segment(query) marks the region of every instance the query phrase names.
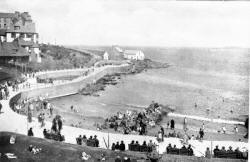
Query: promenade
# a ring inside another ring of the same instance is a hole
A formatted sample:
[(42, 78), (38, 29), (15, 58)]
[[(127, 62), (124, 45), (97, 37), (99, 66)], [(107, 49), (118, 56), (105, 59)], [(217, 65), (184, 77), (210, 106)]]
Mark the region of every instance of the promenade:
[[(28, 92), (28, 91), (42, 88), (58, 86), (59, 85), (65, 85), (73, 83), (82, 81), (92, 76), (94, 76), (98, 73), (113, 65), (109, 65), (104, 67), (96, 68), (90, 68), (91, 72), (86, 76), (82, 76), (71, 81), (60, 82), (53, 84), (42, 84), (36, 83), (35, 78), (28, 78), (27, 82), (31, 84), (30, 88), (21, 89), (17, 92), (11, 91), (9, 99), (0, 101), (3, 106), (2, 112), (4, 112), (0, 114), (0, 131), (5, 131), (14, 132), (27, 135), (27, 130), (31, 127), (33, 128), (34, 136), (37, 137), (43, 138), (43, 132), (42, 134), (44, 128), (49, 129), (51, 128), (51, 122), (46, 121), (45, 127), (41, 128), (38, 122), (37, 118), (33, 118), (32, 124), (27, 122), (27, 117), (16, 113), (11, 109), (9, 105), (10, 99), (16, 95), (21, 92)], [(176, 138), (164, 138), (164, 142), (158, 143), (155, 137), (150, 136), (130, 135), (119, 134), (111, 133), (107, 133), (99, 131), (90, 130), (73, 127), (64, 125), (61, 133), (65, 136), (65, 142), (68, 143), (76, 144), (76, 138), (80, 135), (86, 135), (87, 137), (96, 135), (99, 140), (101, 148), (106, 148), (105, 142), (107, 142), (109, 137), (109, 142), (110, 148), (112, 143), (123, 140), (125, 144), (127, 149), (129, 143), (133, 140), (138, 141), (141, 145), (145, 140), (147, 143), (151, 140), (159, 146), (157, 148), (160, 154), (166, 151), (166, 147), (170, 142), (173, 146), (174, 144), (178, 147), (182, 147), (182, 143), (180, 139)], [(248, 143), (243, 142), (223, 141), (212, 141), (203, 140), (202, 142), (197, 140), (190, 140), (189, 142), (193, 147), (195, 156), (204, 156), (207, 147), (214, 148), (217, 144), (219, 147), (224, 146), (227, 148), (231, 145), (234, 150), (238, 147), (242, 150), (248, 147)], [(213, 120), (210, 122), (228, 123), (235, 124), (236, 121), (229, 121)], [(197, 120), (205, 120), (192, 116), (186, 116), (179, 114), (171, 114), (174, 116), (178, 116), (190, 118), (197, 118)], [(42, 74), (53, 73), (51, 70), (46, 72), (41, 72), (34, 74), (37, 76)], [(126, 65), (121, 65), (119, 66), (114, 66), (112, 67), (128, 66)], [(88, 70), (86, 69), (74, 69), (77, 70)], [(59, 73), (61, 71), (55, 71)]]

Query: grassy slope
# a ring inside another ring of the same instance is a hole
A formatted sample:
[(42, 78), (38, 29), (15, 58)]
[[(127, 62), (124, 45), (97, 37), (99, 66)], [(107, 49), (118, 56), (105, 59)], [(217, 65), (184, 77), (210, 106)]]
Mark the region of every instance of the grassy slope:
[(74, 68), (82, 66), (90, 66), (94, 64), (96, 60), (93, 57), (93, 56), (88, 53), (79, 51), (77, 50), (66, 48), (62, 46), (59, 46), (42, 44), (40, 50), (41, 48), (42, 55), (41, 53), (42, 59), (42, 63), (38, 63), (40, 64), (33, 62), (29, 63), (28, 66), (29, 67), (34, 70), (45, 69), (57, 69)]
[[(136, 154), (132, 152), (121, 153), (103, 149), (90, 147), (63, 143), (55, 141), (26, 136), (17, 134), (16, 143), (13, 145), (9, 144), (9, 139), (10, 135), (15, 133), (4, 132), (0, 132), (0, 153), (14, 153), (17, 157), (19, 162), (37, 162), (41, 161), (42, 162), (53, 161), (64, 162), (68, 161), (75, 162), (82, 161), (80, 157), (83, 151), (92, 156), (92, 158), (88, 161), (96, 161), (100, 158), (102, 153), (105, 153), (106, 157), (107, 157), (108, 161), (114, 161), (114, 158), (118, 155), (122, 157), (126, 156), (129, 157), (134, 157), (141, 158), (146, 156), (141, 154)], [(26, 150), (30, 144), (37, 147), (42, 148), (41, 152), (35, 155)], [(17, 161), (16, 159), (12, 161)], [(4, 159), (2, 158), (0, 161)], [(4, 160), (9, 161), (7, 159)]]

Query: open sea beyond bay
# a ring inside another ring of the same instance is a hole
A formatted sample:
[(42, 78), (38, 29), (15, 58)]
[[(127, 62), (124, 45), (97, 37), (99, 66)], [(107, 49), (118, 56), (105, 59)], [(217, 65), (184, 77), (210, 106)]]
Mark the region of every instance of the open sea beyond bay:
[[(119, 111), (124, 112), (128, 109), (141, 109), (149, 105), (153, 101), (174, 107), (177, 113), (209, 117), (242, 120), (242, 116), (248, 114), (249, 94), (249, 81), (248, 79), (249, 67), (248, 63), (250, 58), (249, 49), (232, 48), (218, 49), (192, 48), (141, 48), (147, 57), (155, 61), (165, 62), (171, 65), (169, 68), (159, 69), (151, 69), (138, 74), (122, 76), (117, 85), (106, 86), (105, 91), (98, 92), (99, 97), (91, 96), (75, 95), (53, 99), (51, 102), (57, 106), (67, 109), (73, 104), (80, 112), (89, 116), (98, 116), (107, 117)], [(206, 109), (210, 109), (210, 114), (206, 114)], [(198, 106), (198, 109), (194, 107), (195, 102)]]

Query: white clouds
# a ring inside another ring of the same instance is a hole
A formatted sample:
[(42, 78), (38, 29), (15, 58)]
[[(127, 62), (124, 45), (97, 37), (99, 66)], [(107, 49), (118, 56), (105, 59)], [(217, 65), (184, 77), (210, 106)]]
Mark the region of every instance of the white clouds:
[(241, 2), (202, 2), (189, 2), (137, 1), (121, 1), (109, 0), (105, 1), (91, 0), (33, 0), (28, 2), (24, 0), (9, 0), (5, 1), (6, 10), (13, 12), (14, 10), (29, 11), (37, 24), (38, 31), (45, 42), (52, 41), (56, 38), (57, 42), (63, 44), (72, 44), (109, 45), (113, 44), (130, 45), (144, 45), (167, 46), (250, 46), (250, 23), (249, 19), (250, 11), (250, 4)]

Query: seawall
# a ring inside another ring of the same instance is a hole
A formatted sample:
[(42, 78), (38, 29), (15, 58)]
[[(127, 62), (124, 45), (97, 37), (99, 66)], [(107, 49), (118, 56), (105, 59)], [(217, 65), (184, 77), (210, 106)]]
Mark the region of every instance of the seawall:
[(82, 79), (77, 78), (75, 81), (67, 83), (68, 84), (55, 85), (47, 87), (35, 89), (27, 91), (21, 92), (22, 93), (12, 98), (13, 102), (14, 100), (16, 101), (21, 98), (21, 99), (28, 98), (35, 98), (41, 96), (48, 98), (53, 98), (70, 95), (78, 93), (79, 90), (87, 85), (87, 84), (92, 83), (93, 83), (94, 80), (97, 80), (108, 74), (112, 74), (127, 71), (125, 70), (129, 67), (127, 66), (119, 66), (115, 67), (111, 66), (110, 67), (106, 67), (106, 68), (102, 70), (97, 72), (94, 74)]

